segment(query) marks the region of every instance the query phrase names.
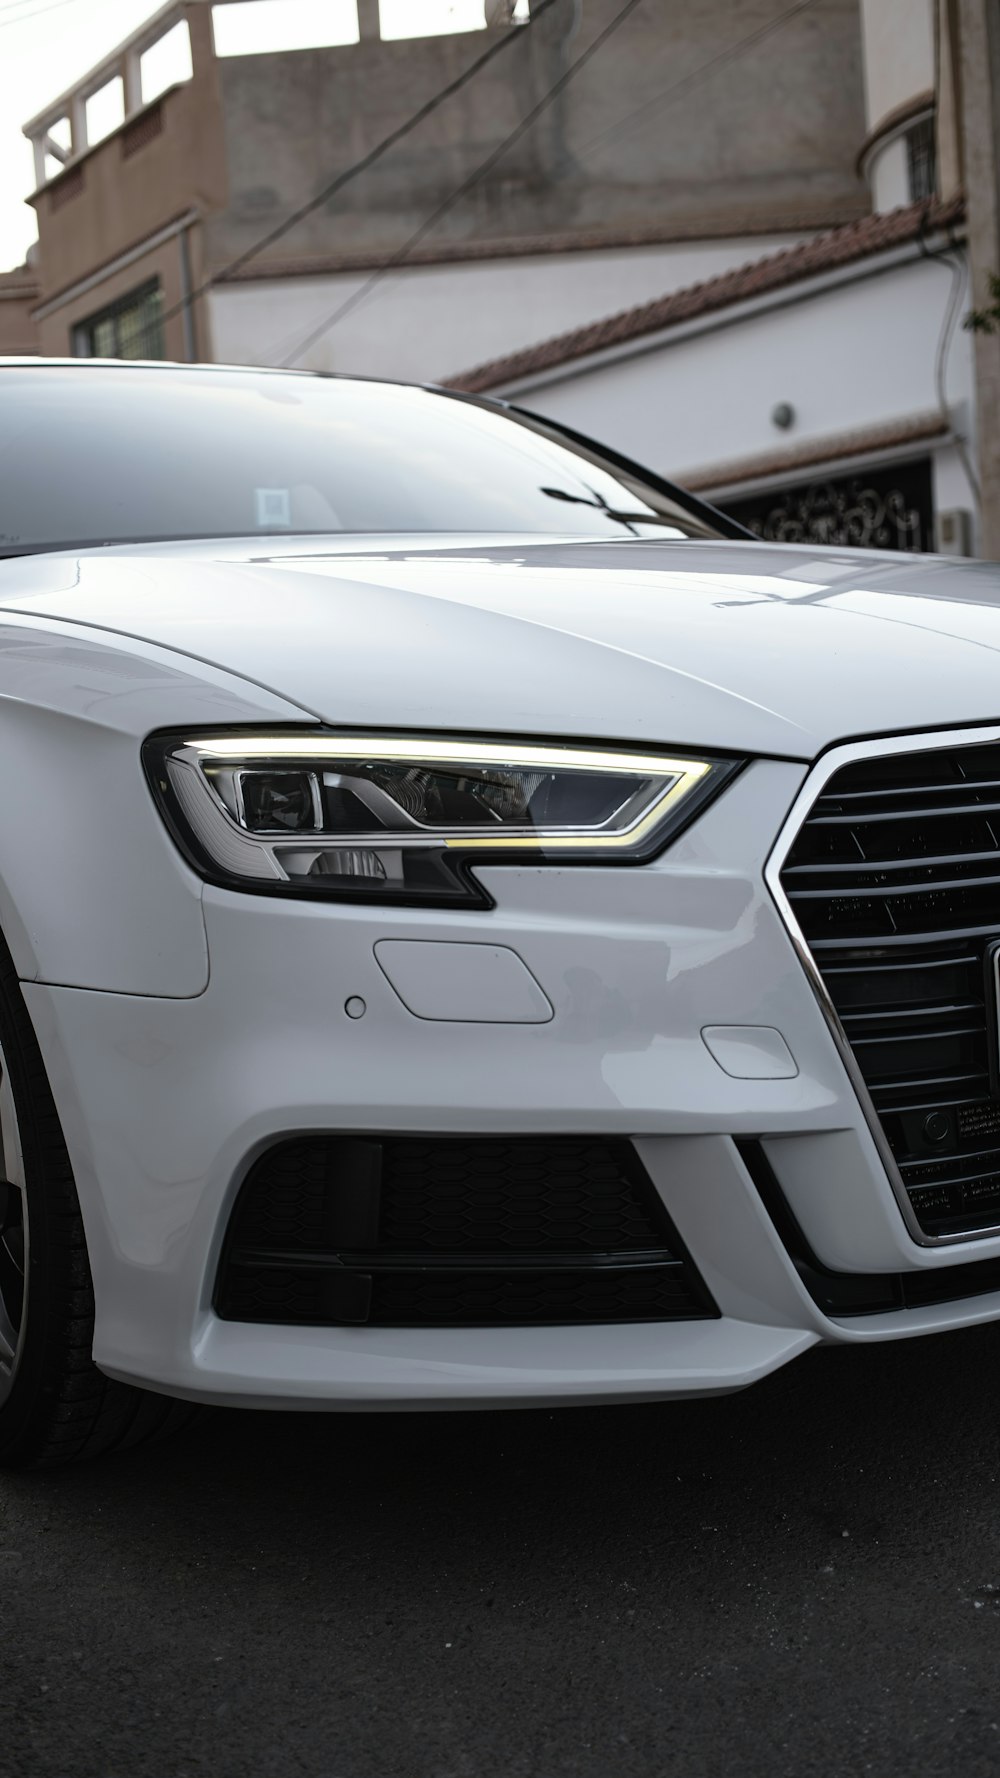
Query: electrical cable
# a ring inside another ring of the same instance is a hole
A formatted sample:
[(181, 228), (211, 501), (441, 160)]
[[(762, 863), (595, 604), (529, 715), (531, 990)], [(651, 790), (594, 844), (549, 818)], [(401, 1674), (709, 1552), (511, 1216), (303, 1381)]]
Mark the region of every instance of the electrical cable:
[[(680, 79), (577, 151), (577, 155), (585, 155), (591, 147), (627, 129), (642, 113), (689, 88), (768, 37), (795, 17), (815, 6), (820, 0), (798, 0), (796, 4), (765, 25), (739, 39), (705, 63)], [(386, 264), (378, 269), (330, 318), (319, 332), (304, 339), (295, 352), (281, 360), (282, 364), (289, 365), (318, 338), (360, 305), (383, 277), (402, 263), (419, 240), (469, 187), (461, 187), (457, 195), (453, 194)], [(477, 181), (492, 162), (473, 175), (472, 184)], [(496, 152), (501, 155), (511, 145), (509, 141)], [(527, 123), (534, 120), (530, 114)]]
[(946, 379), (948, 358), (953, 340), (966, 282), (966, 265), (947, 248), (934, 253), (928, 249), (922, 235), (919, 247), (926, 262), (944, 265), (951, 271), (951, 287), (939, 334), (935, 357), (934, 380), (939, 410), (950, 431), (956, 451), (964, 471), (978, 512), (981, 508), (981, 490), (978, 474), (971, 458), (966, 439), (955, 427), (947, 395)]
[(282, 360), (283, 367), (293, 365), (297, 358), (364, 301), (384, 277), (405, 261), (412, 250), (461, 199), (466, 196), (533, 125), (537, 119), (560, 94), (644, 0), (627, 0), (625, 4), (597, 36), (495, 149), (430, 213), (408, 239), (343, 303), (302, 339), (296, 349)]
[(30, 23), (52, 11), (61, 9), (71, 4), (76, 4), (78, 0), (51, 0), (50, 4), (45, 5), (33, 11), (23, 12), (14, 17), (4, 18), (1, 12), (5, 9), (0, 9), (0, 29), (13, 27), (25, 23)]
[(186, 309), (221, 280), (232, 275), (285, 235), (302, 220), (337, 194), (351, 181), (366, 171), (389, 150), (473, 79), (481, 69), (516, 42), (561, 0), (536, 0), (528, 20), (499, 37), (457, 76), (443, 87), (357, 161), (337, 175), (307, 201), (286, 215), (282, 221), (171, 307), (161, 316), (164, 323)]
[(32, 17), (32, 8), (38, 5), (38, 0), (4, 0), (4, 3), (0, 4), (0, 17), (6, 14), (15, 12), (26, 18)]
[(632, 112), (608, 127), (576, 151), (578, 157), (582, 157), (595, 147), (622, 134), (647, 112), (661, 105), (663, 101), (695, 86), (703, 79), (777, 31), (794, 18), (818, 4), (820, 0), (798, 0), (798, 2), (774, 19), (738, 40), (646, 101)]

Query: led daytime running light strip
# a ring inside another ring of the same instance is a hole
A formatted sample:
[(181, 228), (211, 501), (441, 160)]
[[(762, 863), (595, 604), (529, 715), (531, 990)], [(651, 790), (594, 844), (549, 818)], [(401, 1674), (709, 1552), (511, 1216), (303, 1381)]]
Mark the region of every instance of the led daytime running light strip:
[(261, 760), (288, 758), (304, 760), (379, 760), (393, 763), (495, 765), (512, 769), (579, 770), (659, 777), (676, 776), (685, 780), (688, 790), (710, 769), (707, 763), (661, 756), (543, 746), (506, 746), (498, 743), (426, 741), (374, 735), (342, 736), (332, 739), (281, 735), (189, 740), (185, 744), (207, 760), (238, 760), (251, 765)]

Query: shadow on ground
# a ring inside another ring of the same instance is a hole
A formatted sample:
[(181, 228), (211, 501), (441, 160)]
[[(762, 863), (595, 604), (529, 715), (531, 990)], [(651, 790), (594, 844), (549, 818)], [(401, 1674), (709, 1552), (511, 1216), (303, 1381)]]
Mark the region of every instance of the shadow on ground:
[(312, 1416), (213, 1412), (177, 1441), (66, 1472), (0, 1478), (0, 1771), (12, 1778), (530, 1778), (849, 1774), (994, 1776), (1000, 1763), (1000, 1553), (998, 1416), (1000, 1327), (881, 1347), (817, 1351), (741, 1397), (679, 1405), (464, 1415)]

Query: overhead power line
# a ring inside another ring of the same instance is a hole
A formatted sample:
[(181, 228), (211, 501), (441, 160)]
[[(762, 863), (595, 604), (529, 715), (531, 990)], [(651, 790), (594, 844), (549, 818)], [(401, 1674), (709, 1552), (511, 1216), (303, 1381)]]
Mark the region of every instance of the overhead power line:
[(26, 17), (30, 17), (33, 9), (39, 4), (39, 0), (4, 0), (4, 3), (0, 4), (0, 17), (10, 13), (16, 12)]
[(0, 7), (0, 28), (11, 27), (25, 23), (32, 23), (36, 19), (54, 10), (59, 10), (70, 4), (76, 4), (76, 0), (50, 0), (49, 4), (43, 5), (34, 10), (22, 11), (11, 17), (2, 16), (12, 10), (12, 7)]
[[(535, 120), (551, 100), (574, 75), (578, 67), (618, 25), (631, 8), (626, 8), (566, 73), (562, 79), (487, 160), (433, 212), (397, 252), (316, 329), (312, 331), (282, 363), (289, 366), (322, 335), (329, 331), (371, 295), (383, 278), (403, 264), (412, 250), (447, 212), (464, 196)], [(751, 49), (798, 16), (818, 4), (820, 0), (800, 0), (768, 23), (742, 37), (664, 89), (576, 152), (583, 156), (596, 145), (621, 133), (642, 115), (687, 91)]]
[(481, 69), (519, 40), (560, 0), (534, 0), (529, 20), (501, 35), (454, 79), (443, 87), (357, 161), (332, 178), (321, 190), (288, 214), (268, 232), (163, 313), (164, 323), (181, 313), (221, 280), (233, 275), (285, 235), (311, 213), (328, 202), (351, 182), (365, 172), (387, 152), (475, 77)]
[(793, 5), (774, 19), (738, 40), (663, 89), (615, 123), (610, 125), (576, 151), (579, 156), (584, 156), (602, 143), (615, 139), (627, 131), (646, 114), (661, 107), (665, 100), (673, 98), (690, 89), (779, 30), (794, 18), (815, 6), (819, 0), (798, 0), (798, 4)]
[(509, 134), (500, 143), (424, 220), (418, 228), (352, 295), (306, 335), (295, 349), (282, 360), (283, 365), (289, 366), (325, 334), (364, 302), (381, 280), (403, 262), (419, 243), (451, 209), (479, 183), (530, 128), (644, 0), (627, 0), (621, 9)]

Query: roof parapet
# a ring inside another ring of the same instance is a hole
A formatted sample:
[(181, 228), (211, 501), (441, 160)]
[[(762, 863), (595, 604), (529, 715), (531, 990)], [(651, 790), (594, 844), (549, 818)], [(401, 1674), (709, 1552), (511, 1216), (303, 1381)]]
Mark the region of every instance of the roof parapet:
[[(23, 133), (32, 143), (34, 151), (36, 189), (43, 187), (51, 176), (46, 163), (53, 158), (62, 170), (88, 151), (87, 102), (118, 77), (122, 82), (125, 120), (141, 109), (147, 101), (142, 94), (141, 58), (176, 27), (210, 0), (167, 0), (166, 4), (73, 85), (23, 126)], [(60, 141), (51, 134), (62, 123), (69, 124), (69, 142)], [(193, 58), (199, 34), (190, 32)], [(211, 0), (225, 5), (231, 0)]]
[[(209, 22), (216, 6), (239, 4), (242, 0), (167, 0), (157, 12), (77, 81), (23, 125), (23, 133), (33, 144), (37, 192), (54, 176), (48, 162), (55, 161), (58, 173), (85, 154), (89, 149), (87, 103), (116, 79), (122, 81), (123, 123), (159, 94), (143, 95), (141, 59), (179, 24), (188, 22), (194, 77), (202, 73), (202, 63), (215, 57), (214, 41)], [(380, 36), (379, 0), (357, 0), (359, 39), (367, 42)], [(515, 0), (487, 0), (487, 28), (495, 30), (516, 23), (514, 15)], [(206, 28), (191, 30), (195, 15), (208, 13)], [(65, 126), (61, 140), (52, 133), (61, 125)]]

